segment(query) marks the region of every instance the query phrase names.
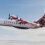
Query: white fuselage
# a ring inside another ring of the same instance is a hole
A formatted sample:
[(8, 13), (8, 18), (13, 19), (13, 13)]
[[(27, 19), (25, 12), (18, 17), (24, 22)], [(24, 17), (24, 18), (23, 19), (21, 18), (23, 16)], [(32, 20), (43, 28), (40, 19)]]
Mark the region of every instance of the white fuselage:
[(6, 19), (0, 19), (0, 25), (9, 26), (19, 27), (23, 27), (26, 28), (24, 27), (29, 28), (34, 28), (35, 26), (34, 24), (34, 26), (31, 24), (20, 24), (18, 23), (20, 22), (16, 23), (16, 20), (12, 20)]

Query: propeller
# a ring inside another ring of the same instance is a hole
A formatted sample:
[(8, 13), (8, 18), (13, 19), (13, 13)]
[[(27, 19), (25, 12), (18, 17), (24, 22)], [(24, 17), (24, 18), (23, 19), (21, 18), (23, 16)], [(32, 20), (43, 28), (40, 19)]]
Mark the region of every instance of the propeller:
[(18, 15), (17, 18), (18, 20)]
[(21, 17), (20, 20), (22, 19)]
[(10, 19), (10, 12), (9, 15), (8, 19)]

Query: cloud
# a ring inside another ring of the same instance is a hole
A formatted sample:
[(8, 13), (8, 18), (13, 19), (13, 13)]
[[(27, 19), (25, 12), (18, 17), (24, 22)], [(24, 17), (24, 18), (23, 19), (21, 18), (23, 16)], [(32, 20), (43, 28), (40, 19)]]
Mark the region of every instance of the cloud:
[(23, 40), (36, 41), (45, 41), (44, 37), (45, 38), (44, 36), (40, 36), (40, 34), (43, 35), (41, 34), (45, 34), (45, 27), (43, 28), (34, 29), (30, 29), (24, 30), (23, 28), (23, 30), (11, 27), (6, 26), (8, 27), (4, 26), (0, 26), (1, 29), (2, 27), (2, 31), (1, 30), (0, 28), (0, 33), (1, 32), (4, 32), (0, 34), (0, 40)]

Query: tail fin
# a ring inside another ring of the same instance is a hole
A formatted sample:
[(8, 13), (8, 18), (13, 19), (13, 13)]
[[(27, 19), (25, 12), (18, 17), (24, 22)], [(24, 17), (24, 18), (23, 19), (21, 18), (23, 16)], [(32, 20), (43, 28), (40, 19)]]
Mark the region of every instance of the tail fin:
[(39, 23), (40, 23), (41, 20), (44, 24), (45, 20), (45, 13), (44, 16), (43, 16), (36, 22)]
[(44, 26), (45, 22), (45, 13), (44, 16), (43, 16), (35, 23), (39, 23), (41, 27)]

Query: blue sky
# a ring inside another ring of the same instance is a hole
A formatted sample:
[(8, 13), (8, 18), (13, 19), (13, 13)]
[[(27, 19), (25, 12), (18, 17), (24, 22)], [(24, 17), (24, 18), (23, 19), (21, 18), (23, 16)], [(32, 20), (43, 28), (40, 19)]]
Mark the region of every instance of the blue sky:
[(7, 18), (9, 13), (12, 15), (17, 16), (23, 19), (24, 20), (31, 21), (38, 20), (45, 12), (45, 0), (0, 0), (0, 18)]

